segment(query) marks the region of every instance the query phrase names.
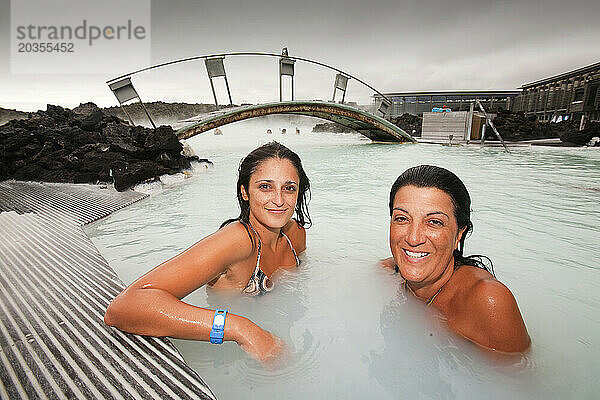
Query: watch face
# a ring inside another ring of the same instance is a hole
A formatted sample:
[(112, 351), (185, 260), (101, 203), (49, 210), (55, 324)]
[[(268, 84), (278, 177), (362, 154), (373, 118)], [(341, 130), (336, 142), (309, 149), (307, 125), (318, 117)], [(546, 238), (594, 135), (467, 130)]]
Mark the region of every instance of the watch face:
[(224, 315), (220, 314), (219, 314), (215, 316), (214, 319), (213, 325), (216, 327), (223, 327), (224, 325), (225, 319)]

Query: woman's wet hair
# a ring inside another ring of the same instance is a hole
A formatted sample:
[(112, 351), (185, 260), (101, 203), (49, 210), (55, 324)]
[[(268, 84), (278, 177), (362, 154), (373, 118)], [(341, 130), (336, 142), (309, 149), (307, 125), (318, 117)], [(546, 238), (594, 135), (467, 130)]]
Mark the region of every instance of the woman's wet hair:
[(309, 227), (312, 223), (308, 210), (308, 204), (310, 200), (310, 182), (304, 170), (299, 156), (294, 152), (285, 146), (275, 141), (272, 141), (255, 149), (241, 161), (238, 170), (237, 193), (237, 197), (240, 208), (240, 215), (236, 218), (225, 221), (221, 227), (231, 222), (238, 220), (245, 225), (249, 224), (250, 208), (249, 201), (243, 199), (241, 190), (242, 186), (248, 190), (251, 175), (257, 170), (262, 162), (272, 158), (289, 160), (296, 169), (299, 177), (298, 188), (298, 196), (295, 208), (295, 219), (298, 224), (303, 227)]
[(448, 170), (440, 167), (429, 165), (420, 165), (408, 169), (401, 174), (396, 180), (392, 186), (390, 193), (389, 203), (390, 217), (393, 212), (393, 205), (395, 196), (399, 189), (409, 185), (424, 188), (436, 188), (443, 191), (450, 196), (454, 207), (454, 214), (457, 221), (459, 232), (462, 228), (466, 228), (461, 237), (459, 243), (458, 248), (454, 250), (454, 267), (457, 268), (462, 265), (470, 265), (484, 269), (493, 274), (494, 274), (492, 262), (487, 256), (477, 255), (464, 256), (464, 243), (467, 235), (471, 233), (473, 229), (473, 225), (470, 219), (471, 205), (471, 199), (467, 189), (462, 181), (455, 174)]

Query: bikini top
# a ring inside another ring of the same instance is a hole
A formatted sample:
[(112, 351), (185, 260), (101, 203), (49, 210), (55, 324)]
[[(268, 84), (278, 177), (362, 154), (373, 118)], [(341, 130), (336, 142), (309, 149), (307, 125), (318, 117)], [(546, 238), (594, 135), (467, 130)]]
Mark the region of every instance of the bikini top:
[[(271, 291), (274, 287), (273, 283), (260, 268), (261, 246), (261, 242), (260, 237), (253, 227), (248, 224), (258, 239), (258, 252), (256, 266), (254, 272), (247, 285), (242, 291), (242, 293), (254, 296), (263, 293)], [(290, 240), (285, 233), (281, 232), (288, 242), (296, 260), (296, 266), (299, 266), (300, 261), (294, 248)]]

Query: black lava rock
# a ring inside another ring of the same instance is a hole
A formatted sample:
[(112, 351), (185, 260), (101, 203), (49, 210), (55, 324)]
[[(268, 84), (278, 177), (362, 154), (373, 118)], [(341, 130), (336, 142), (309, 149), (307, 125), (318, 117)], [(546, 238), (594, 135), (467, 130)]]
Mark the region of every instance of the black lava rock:
[(137, 126), (133, 127), (126, 122), (105, 112), (91, 102), (78, 106), (75, 111), (48, 104), (47, 110), (29, 114), (28, 119), (12, 120), (0, 127), (0, 180), (10, 179), (55, 182), (82, 183), (114, 182), (115, 188), (121, 192), (140, 182), (165, 174), (172, 174), (191, 168), (190, 160), (181, 155), (182, 146), (170, 126), (161, 126), (156, 129), (150, 129)]
[[(579, 131), (579, 121), (572, 120), (564, 121), (558, 123), (546, 122), (538, 122), (536, 117), (532, 115), (526, 116), (520, 112), (513, 112), (501, 109), (493, 121), (504, 140), (514, 141), (551, 138), (560, 138), (565, 145), (585, 145), (593, 137), (599, 135), (600, 129), (600, 123), (588, 123), (585, 130)], [(489, 128), (486, 132), (486, 138), (495, 139), (495, 135)]]
[(559, 132), (559, 137), (563, 143), (568, 143), (576, 145), (581, 146), (588, 144), (593, 137), (600, 137), (600, 123), (596, 122), (587, 122), (584, 129), (580, 131), (578, 129), (579, 123), (573, 123), (571, 129), (566, 129)]
[(319, 133), (325, 132), (340, 133), (352, 133), (357, 131), (343, 125), (332, 122), (326, 123), (318, 123), (313, 127), (312, 132)]
[(421, 137), (422, 127), (422, 115), (416, 115), (405, 113), (400, 116), (390, 119), (392, 123), (399, 127), (412, 136), (417, 137)]

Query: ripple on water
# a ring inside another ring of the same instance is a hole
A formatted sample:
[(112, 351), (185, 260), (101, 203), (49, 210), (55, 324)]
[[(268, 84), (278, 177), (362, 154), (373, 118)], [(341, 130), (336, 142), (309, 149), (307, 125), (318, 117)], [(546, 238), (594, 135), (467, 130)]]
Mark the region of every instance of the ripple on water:
[(319, 354), (323, 349), (323, 345), (317, 340), (312, 335), (309, 331), (305, 331), (302, 336), (302, 340), (299, 344), (297, 349), (292, 349), (288, 347), (284, 352), (282, 356), (273, 361), (264, 364), (248, 359), (241, 360), (233, 365), (237, 374), (242, 377), (244, 383), (259, 384), (282, 383), (286, 381), (296, 380), (310, 375), (319, 368)]

